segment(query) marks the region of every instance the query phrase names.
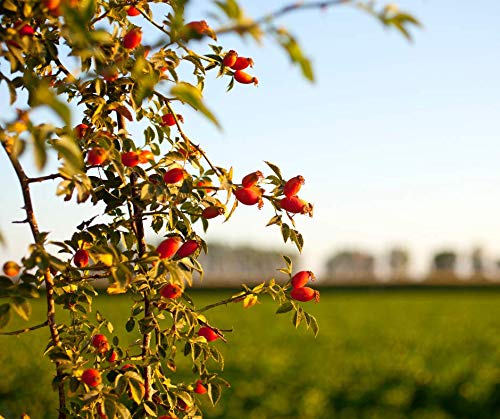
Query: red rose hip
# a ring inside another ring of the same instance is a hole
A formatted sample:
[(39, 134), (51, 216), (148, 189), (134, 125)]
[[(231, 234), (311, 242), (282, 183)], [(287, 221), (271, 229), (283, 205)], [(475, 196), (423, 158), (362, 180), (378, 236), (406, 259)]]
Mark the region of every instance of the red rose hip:
[(76, 267), (83, 268), (87, 266), (89, 262), (89, 252), (84, 249), (79, 249), (75, 252), (74, 256), (73, 261)]
[(196, 240), (188, 240), (179, 248), (175, 255), (175, 258), (180, 259), (187, 257), (191, 255), (198, 249), (200, 245), (199, 244)]
[(127, 167), (133, 167), (137, 166), (140, 162), (140, 160), (139, 153), (135, 151), (128, 151), (130, 152), (125, 152), (121, 154), (121, 160), (123, 165)]
[(101, 147), (95, 147), (91, 149), (90, 149), (87, 155), (87, 163), (93, 166), (101, 165), (103, 163), (107, 160), (108, 154), (107, 150)]
[(318, 291), (308, 287), (302, 287), (300, 288), (295, 288), (290, 292), (290, 296), (295, 300), (303, 302), (307, 302), (313, 300), (313, 299), (317, 302), (321, 301), (320, 300), (320, 294)]
[(160, 295), (165, 298), (171, 299), (175, 299), (181, 296), (183, 291), (182, 292), (182, 288), (179, 285), (175, 284), (165, 284), (160, 290)]
[[(170, 113), (166, 114), (165, 113), (162, 117), (162, 121), (161, 125), (164, 126), (171, 126), (176, 125), (176, 123), (174, 115)], [(184, 121), (182, 115), (178, 114), (177, 113), (176, 117), (178, 121), (183, 123)]]
[(296, 196), (292, 196), (290, 197), (286, 197), (280, 200), (280, 204), (281, 208), (290, 213), (297, 214), (295, 213), (306, 214), (311, 214), (313, 209), (312, 205), (301, 199)]
[(238, 57), (238, 55), (235, 50), (230, 50), (225, 56), (223, 59), (223, 62), (224, 66), (232, 67), (236, 62)]
[(233, 65), (229, 66), (234, 70), (238, 70), (237, 71), (245, 69), (250, 66), (251, 67), (253, 67), (253, 60), (250, 58), (238, 57)]
[(242, 84), (252, 84), (256, 85), (258, 84), (258, 80), (256, 77), (252, 76), (247, 73), (240, 70), (239, 70), (234, 73), (234, 77), (236, 81)]
[(160, 243), (156, 250), (159, 254), (160, 255), (160, 259), (164, 259), (172, 257), (177, 251), (179, 247), (181, 242), (179, 237), (169, 237)]
[(170, 184), (175, 184), (179, 182), (184, 178), (185, 174), (185, 170), (181, 168), (174, 168), (169, 170), (164, 174), (163, 179), (165, 183)]
[(218, 334), (211, 328), (207, 326), (204, 326), (200, 328), (198, 332), (198, 336), (203, 336), (209, 342), (215, 341), (219, 338)]
[(263, 190), (257, 187), (245, 188), (242, 187), (235, 190), (234, 192), (236, 199), (240, 202), (245, 205), (254, 205), (258, 203), (261, 205), (262, 201), (262, 196)]
[(283, 192), (286, 197), (291, 197), (297, 195), (297, 194), (300, 190), (302, 185), (305, 183), (305, 180), (301, 175), (294, 177), (287, 181), (284, 186), (283, 191)]
[(140, 28), (133, 28), (127, 32), (123, 39), (123, 46), (127, 49), (133, 50), (134, 49), (141, 43), (142, 39), (142, 33)]
[(212, 219), (220, 215), (224, 214), (224, 209), (221, 207), (215, 206), (211, 206), (206, 208), (205, 208), (202, 212), (201, 216), (206, 219)]
[(197, 380), (195, 389), (194, 390), (195, 393), (200, 394), (204, 394), (207, 392), (207, 388), (204, 386), (202, 381), (201, 380)]
[(255, 171), (243, 177), (242, 182), (243, 189), (244, 188), (249, 188), (255, 185), (259, 180), (263, 178), (263, 173), (260, 171)]
[(315, 278), (314, 273), (311, 271), (300, 271), (293, 276), (291, 282), (293, 288), (300, 288), (305, 286), (309, 280), (309, 279), (314, 280)]
[(84, 371), (81, 378), (84, 383), (91, 387), (95, 387), (101, 384), (102, 380), (100, 372), (95, 369), (91, 368)]

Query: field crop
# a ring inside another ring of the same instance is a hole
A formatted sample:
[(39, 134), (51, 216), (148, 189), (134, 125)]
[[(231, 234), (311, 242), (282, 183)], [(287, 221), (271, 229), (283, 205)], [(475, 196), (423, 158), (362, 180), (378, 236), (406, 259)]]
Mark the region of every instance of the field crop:
[[(500, 418), (500, 291), (420, 291), (323, 291), (320, 305), (307, 303), (306, 307), (317, 317), (320, 324), (320, 336), (316, 339), (301, 326), (297, 332), (291, 324), (290, 313), (275, 316), (275, 306), (267, 301), (249, 309), (243, 309), (241, 303), (214, 309), (210, 321), (222, 328), (233, 328), (236, 332), (226, 337), (235, 350), (225, 351), (223, 342), (215, 342), (227, 358), (224, 375), (233, 385), (224, 392), (220, 405), (212, 409), (206, 399), (207, 418), (293, 419), (333, 418)], [(47, 331), (43, 329), (16, 337), (0, 336), (0, 365), (2, 369), (0, 384), (0, 414), (10, 419), (25, 411), (34, 419), (55, 417), (56, 398), (50, 387), (52, 368), (48, 361), (40, 356), (47, 342)], [(96, 299), (96, 307), (115, 323), (116, 333), (123, 339), (131, 339), (120, 324), (129, 315), (124, 297), (103, 297)], [(193, 292), (194, 301), (204, 304), (231, 295), (230, 291)], [(188, 382), (195, 382), (180, 354), (177, 372)], [(43, 317), (43, 300), (34, 305), (32, 325)], [(19, 321), (8, 329), (26, 326)]]

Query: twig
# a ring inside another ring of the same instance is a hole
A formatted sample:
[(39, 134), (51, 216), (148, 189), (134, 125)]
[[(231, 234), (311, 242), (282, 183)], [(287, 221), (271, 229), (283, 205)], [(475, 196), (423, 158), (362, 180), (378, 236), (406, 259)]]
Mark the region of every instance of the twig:
[(59, 178), (64, 178), (61, 174), (57, 173), (58, 174), (53, 174), (39, 177), (29, 178), (27, 180), (28, 183), (33, 183), (42, 182), (47, 180), (51, 180)]
[(110, 8), (103, 13), (95, 18), (90, 22), (90, 26), (92, 26), (99, 21), (103, 19), (108, 15), (111, 10)]
[(48, 320), (46, 320), (46, 321), (40, 324), (26, 328), (17, 330), (16, 331), (6, 332), (0, 332), (0, 335), (17, 335), (25, 333), (48, 326)]
[(175, 121), (175, 123), (181, 136), (187, 143), (195, 148), (203, 157), (213, 171), (220, 176), (223, 176), (223, 174), (218, 168), (214, 166), (205, 153), (198, 145), (194, 144), (184, 132), (176, 115), (167, 98), (159, 92), (155, 91), (154, 93), (162, 99), (164, 100), (165, 105), (173, 116)]
[(326, 9), (330, 7), (353, 2), (350, 0), (328, 0), (326, 1), (315, 1), (307, 2), (299, 1), (281, 8), (246, 24), (239, 24), (221, 28), (215, 31), (218, 35), (220, 34), (232, 32), (246, 32), (262, 24), (276, 19), (294, 11), (312, 9)]
[(169, 39), (171, 39), (171, 35), (168, 31), (164, 29), (164, 27), (157, 23), (152, 19), (142, 10), (140, 8), (136, 7), (136, 8), (146, 20), (150, 22), (151, 24), (164, 33), (169, 36)]
[(203, 307), (197, 310), (196, 311), (196, 312), (201, 313), (213, 308), (223, 305), (225, 305), (229, 304), (249, 295), (255, 295), (255, 293), (251, 291), (245, 291), (245, 292), (241, 294), (209, 305)]

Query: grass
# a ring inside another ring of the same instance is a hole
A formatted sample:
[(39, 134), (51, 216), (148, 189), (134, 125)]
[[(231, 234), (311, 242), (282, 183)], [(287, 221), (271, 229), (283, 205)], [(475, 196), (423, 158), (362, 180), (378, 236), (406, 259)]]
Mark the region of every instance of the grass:
[[(500, 418), (500, 291), (324, 291), (320, 305), (306, 304), (320, 322), (320, 336), (316, 339), (302, 328), (294, 331), (289, 314), (274, 315), (275, 307), (269, 301), (245, 311), (239, 303), (214, 309), (210, 315), (212, 322), (222, 328), (234, 328), (235, 333), (227, 337), (230, 343), (215, 342), (227, 358), (223, 376), (233, 384), (224, 394), (219, 406), (212, 408), (206, 402), (206, 416), (210, 418), (237, 418), (262, 419), (295, 418), (305, 419), (332, 418)], [(47, 338), (47, 331), (43, 329), (16, 337), (0, 336), (0, 364), (3, 370), (0, 385), (0, 414), (8, 418), (19, 417), (21, 412), (27, 412), (34, 418), (54, 418), (55, 396), (50, 387), (53, 370), (47, 359), (41, 357)], [(128, 314), (126, 298), (121, 297), (99, 297), (98, 309), (112, 320), (119, 336), (127, 336), (119, 321)], [(198, 304), (213, 302), (228, 295), (210, 291), (192, 293)], [(34, 308), (32, 324), (42, 317), (44, 308), (41, 301)], [(194, 380), (181, 361), (178, 371), (187, 380)], [(19, 322), (11, 327), (25, 326)]]

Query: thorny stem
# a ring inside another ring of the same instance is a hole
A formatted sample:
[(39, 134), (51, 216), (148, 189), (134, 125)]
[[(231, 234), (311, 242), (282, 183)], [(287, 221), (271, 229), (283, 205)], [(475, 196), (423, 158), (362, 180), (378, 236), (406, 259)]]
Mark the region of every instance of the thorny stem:
[[(2, 144), (18, 178), (21, 187), (24, 203), (24, 207), (27, 217), (27, 221), (30, 227), (34, 241), (40, 247), (44, 248), (43, 238), (40, 233), (37, 221), (35, 216), (30, 192), (29, 179), (16, 156), (14, 156), (8, 146), (3, 141)], [(50, 331), (53, 346), (60, 346), (61, 342), (55, 318), (54, 283), (52, 275), (48, 267), (44, 274), (44, 280), (46, 288), (47, 316), (47, 324)], [(64, 383), (60, 380), (57, 385), (59, 397), (59, 419), (66, 419), (65, 408), (66, 402), (65, 398)], [(57, 375), (61, 376), (63, 372), (60, 361), (55, 361)]]

